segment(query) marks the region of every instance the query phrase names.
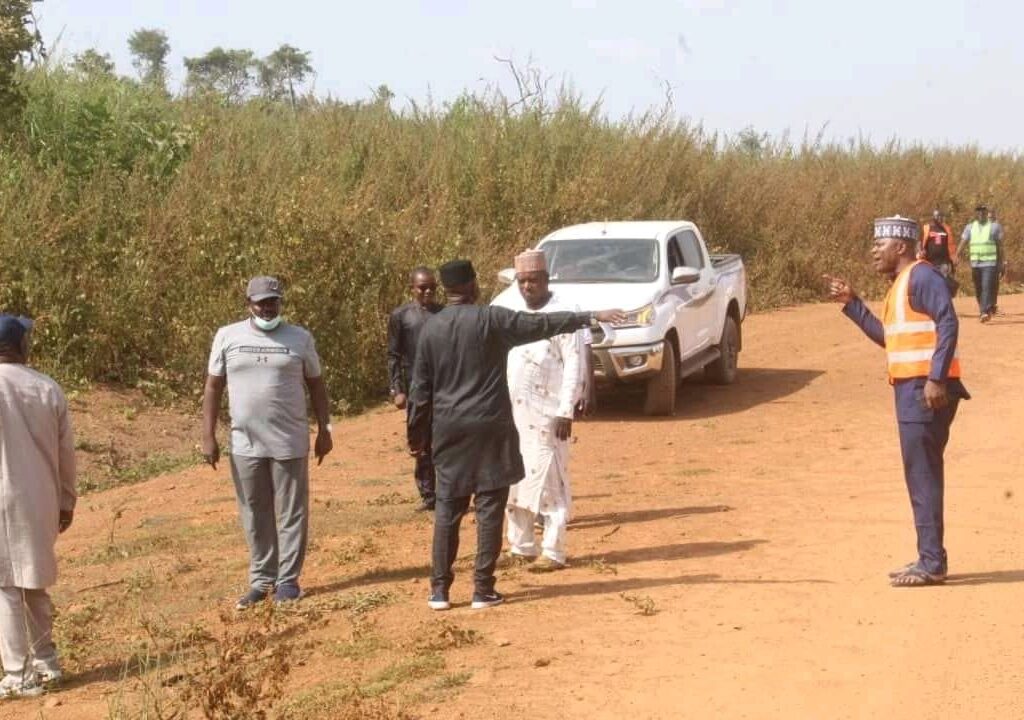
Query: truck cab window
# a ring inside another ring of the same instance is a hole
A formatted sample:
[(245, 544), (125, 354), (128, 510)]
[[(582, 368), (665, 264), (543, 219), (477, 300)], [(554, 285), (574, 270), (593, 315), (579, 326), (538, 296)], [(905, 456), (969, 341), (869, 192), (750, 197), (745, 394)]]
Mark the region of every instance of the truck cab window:
[(677, 237), (680, 243), (683, 261), (686, 266), (702, 270), (705, 266), (704, 257), (700, 248), (700, 244), (695, 234), (692, 231), (686, 230)]
[(669, 276), (676, 268), (684, 265), (683, 257), (678, 246), (678, 237), (672, 237), (667, 244), (667, 265)]

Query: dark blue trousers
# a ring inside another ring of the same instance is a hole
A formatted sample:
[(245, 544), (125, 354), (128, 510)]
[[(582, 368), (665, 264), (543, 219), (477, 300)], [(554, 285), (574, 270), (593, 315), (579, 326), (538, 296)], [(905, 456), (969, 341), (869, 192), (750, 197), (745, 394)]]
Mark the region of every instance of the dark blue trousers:
[(995, 267), (972, 268), (972, 277), (980, 313), (993, 313), (997, 305), (999, 288), (999, 269)]
[(959, 399), (952, 399), (948, 407), (934, 412), (931, 422), (899, 422), (900, 441), (906, 481), (912, 507), (917, 536), (918, 563), (920, 568), (931, 574), (946, 574), (948, 565), (946, 552), (943, 545), (944, 525), (944, 453), (949, 437), (949, 431), (957, 410)]

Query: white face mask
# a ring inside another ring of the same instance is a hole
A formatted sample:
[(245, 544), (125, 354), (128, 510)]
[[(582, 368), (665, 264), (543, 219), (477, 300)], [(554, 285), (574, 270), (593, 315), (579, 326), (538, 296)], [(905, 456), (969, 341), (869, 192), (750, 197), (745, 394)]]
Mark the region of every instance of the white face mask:
[(279, 314), (270, 320), (266, 320), (255, 315), (252, 315), (252, 320), (259, 329), (263, 331), (271, 331), (277, 328), (281, 322), (281, 317)]

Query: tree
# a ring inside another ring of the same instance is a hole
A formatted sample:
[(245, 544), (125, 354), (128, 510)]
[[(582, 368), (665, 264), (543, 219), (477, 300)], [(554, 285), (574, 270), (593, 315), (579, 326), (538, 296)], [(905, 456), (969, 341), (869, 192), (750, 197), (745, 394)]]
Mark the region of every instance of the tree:
[(254, 77), (253, 73), (258, 63), (252, 50), (240, 49), (227, 49), (216, 47), (205, 55), (197, 58), (185, 58), (184, 63), (188, 73), (186, 83), (192, 92), (217, 92), (232, 102), (239, 102), (244, 100)]
[(170, 46), (166, 33), (157, 29), (138, 29), (130, 36), (128, 41), (130, 52), (133, 58), (132, 63), (144, 83), (162, 89), (166, 89), (166, 60), (170, 50)]
[(310, 54), (284, 43), (275, 51), (258, 63), (258, 74), (259, 84), (264, 97), (275, 101), (288, 97), (294, 106), (296, 100), (296, 86), (302, 85), (314, 72), (309, 60)]
[(13, 123), (20, 114), (25, 102), (24, 93), (18, 82), (18, 71), (26, 56), (33, 56), (35, 50), (42, 47), (41, 40), (32, 15), (32, 0), (0, 0), (0, 127)]
[(75, 71), (87, 78), (113, 78), (115, 73), (115, 66), (109, 54), (100, 52), (95, 49), (88, 49), (74, 56), (72, 67)]

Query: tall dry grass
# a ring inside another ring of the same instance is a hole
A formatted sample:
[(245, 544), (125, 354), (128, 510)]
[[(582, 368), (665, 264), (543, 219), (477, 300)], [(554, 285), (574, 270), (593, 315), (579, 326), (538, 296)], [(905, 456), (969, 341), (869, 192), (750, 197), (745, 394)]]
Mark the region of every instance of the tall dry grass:
[(123, 81), (84, 81), (56, 67), (29, 77), (30, 98), (22, 132), (0, 144), (0, 308), (38, 317), (37, 361), (66, 381), (114, 381), (196, 395), (215, 327), (243, 316), (244, 279), (256, 273), (275, 273), (287, 283), (287, 317), (314, 331), (338, 409), (355, 409), (380, 396), (385, 385), (383, 349), (386, 313), (402, 299), (407, 269), (464, 255), (477, 262), (485, 282), (517, 252), (558, 226), (589, 220), (681, 217), (697, 221), (714, 247), (741, 253), (748, 265), (753, 307), (759, 310), (821, 297), (821, 271), (844, 273), (872, 293), (880, 287), (865, 264), (872, 218), (896, 212), (924, 216), (937, 204), (946, 208), (959, 232), (978, 199), (994, 204), (1008, 232), (1010, 259), (1018, 256), (1024, 165), (1017, 156), (987, 154), (974, 149), (774, 142), (750, 133), (732, 142), (658, 112), (613, 122), (572, 94), (513, 106), (502, 98), (464, 96), (446, 105), (396, 113), (383, 103), (344, 104), (308, 101), (298, 109), (254, 102), (239, 107), (167, 98)]

